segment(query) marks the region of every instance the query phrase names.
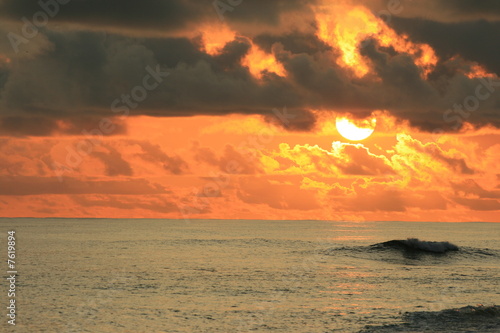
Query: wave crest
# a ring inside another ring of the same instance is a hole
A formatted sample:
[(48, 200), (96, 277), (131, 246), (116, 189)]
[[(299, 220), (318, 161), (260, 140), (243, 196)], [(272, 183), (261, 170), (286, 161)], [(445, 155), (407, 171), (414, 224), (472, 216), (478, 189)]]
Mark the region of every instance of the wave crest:
[(422, 241), (416, 238), (409, 238), (406, 240), (393, 240), (385, 242), (372, 245), (372, 247), (385, 247), (401, 249), (408, 251), (420, 251), (436, 253), (444, 253), (450, 251), (458, 251), (459, 247), (451, 243), (446, 241), (442, 242), (432, 241)]

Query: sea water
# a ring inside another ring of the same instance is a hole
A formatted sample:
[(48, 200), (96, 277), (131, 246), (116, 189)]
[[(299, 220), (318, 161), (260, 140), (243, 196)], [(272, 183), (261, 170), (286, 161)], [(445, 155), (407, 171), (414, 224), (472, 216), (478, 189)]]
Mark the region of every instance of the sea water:
[[(0, 331), (32, 332), (371, 332), (429, 331), (458, 332), (500, 332), (498, 308), (492, 306), (500, 304), (500, 223), (423, 223), (401, 222), (206, 220), (41, 219), (0, 219), (0, 252), (3, 276), (7, 278), (7, 232), (15, 230), (16, 268), (16, 326), (8, 324), (8, 284), (4, 278), (0, 292), (1, 317)], [(380, 244), (392, 240), (403, 240), (416, 237), (421, 241), (451, 242), (460, 250), (440, 253), (404, 249)], [(485, 309), (486, 317), (470, 315)], [(473, 306), (459, 310), (445, 310)]]

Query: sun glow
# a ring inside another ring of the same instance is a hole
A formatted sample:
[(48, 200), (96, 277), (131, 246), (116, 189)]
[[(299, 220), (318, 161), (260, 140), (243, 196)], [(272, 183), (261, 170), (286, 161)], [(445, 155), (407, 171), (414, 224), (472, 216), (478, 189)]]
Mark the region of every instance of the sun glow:
[(336, 122), (337, 131), (345, 138), (352, 141), (358, 141), (363, 140), (369, 137), (374, 131), (376, 124), (376, 118), (365, 119), (356, 121), (357, 120), (352, 120), (346, 117), (337, 117)]

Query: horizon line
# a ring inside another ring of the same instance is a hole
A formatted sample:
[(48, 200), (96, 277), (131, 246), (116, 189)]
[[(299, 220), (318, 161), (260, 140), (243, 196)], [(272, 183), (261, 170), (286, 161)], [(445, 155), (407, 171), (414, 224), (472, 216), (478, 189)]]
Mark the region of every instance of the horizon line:
[(26, 216), (22, 217), (0, 217), (0, 219), (103, 219), (118, 220), (122, 219), (133, 220), (161, 220), (184, 221), (228, 221), (232, 220), (249, 221), (260, 221), (279, 222), (283, 221), (292, 222), (303, 222), (307, 221), (318, 222), (350, 222), (354, 223), (369, 222), (375, 222), (390, 223), (395, 222), (406, 223), (404, 222), (413, 223), (500, 223), (500, 221), (412, 221), (390, 220), (364, 220), (360, 221), (348, 220), (332, 220), (310, 219), (294, 219), (290, 220), (284, 219), (279, 220), (273, 219), (258, 219), (240, 218), (236, 219), (218, 218), (194, 218), (190, 219), (174, 218), (127, 218), (105, 217), (35, 217)]

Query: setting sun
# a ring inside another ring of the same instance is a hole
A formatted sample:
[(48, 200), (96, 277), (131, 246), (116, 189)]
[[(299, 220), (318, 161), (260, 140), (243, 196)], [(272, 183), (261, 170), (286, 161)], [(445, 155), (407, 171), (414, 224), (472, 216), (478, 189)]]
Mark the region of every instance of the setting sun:
[(345, 138), (352, 141), (358, 141), (363, 140), (369, 137), (374, 131), (376, 124), (376, 118), (373, 118), (361, 120), (352, 120), (346, 117), (337, 117), (336, 122), (337, 131)]

